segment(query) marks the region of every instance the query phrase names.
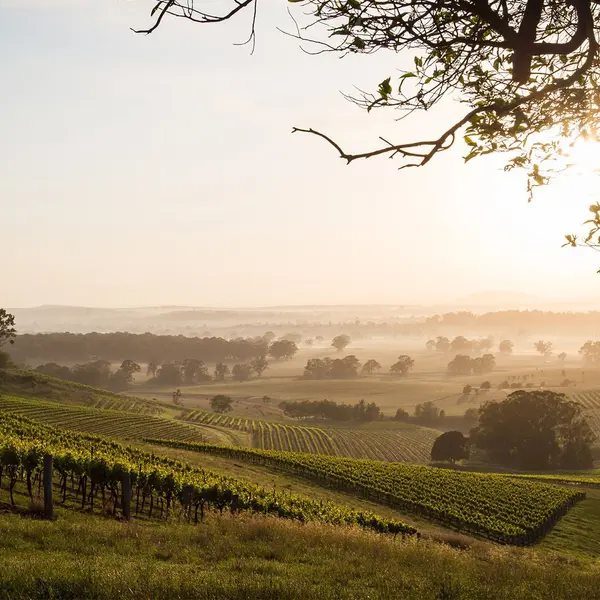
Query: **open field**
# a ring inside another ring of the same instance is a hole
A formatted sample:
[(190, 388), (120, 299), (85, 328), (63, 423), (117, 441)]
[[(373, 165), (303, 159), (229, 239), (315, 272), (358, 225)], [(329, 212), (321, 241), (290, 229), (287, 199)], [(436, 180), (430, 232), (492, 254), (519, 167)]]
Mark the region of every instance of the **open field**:
[[(382, 364), (382, 372), (371, 376), (340, 380), (309, 380), (301, 377), (308, 358), (339, 356), (333, 349), (323, 348), (302, 349), (292, 361), (270, 362), (269, 368), (262, 377), (241, 383), (232, 381), (222, 383), (210, 382), (202, 385), (180, 386), (183, 394), (183, 403), (186, 408), (209, 410), (209, 399), (218, 394), (228, 395), (235, 400), (233, 414), (241, 417), (273, 421), (286, 419), (277, 406), (283, 400), (328, 400), (354, 404), (361, 399), (378, 404), (386, 415), (393, 415), (399, 406), (411, 413), (418, 402), (433, 401), (449, 415), (462, 415), (467, 408), (476, 407), (486, 400), (503, 399), (511, 390), (501, 390), (497, 387), (506, 380), (517, 385), (531, 385), (538, 389), (543, 382), (546, 388), (569, 394), (600, 387), (600, 369), (585, 368), (579, 359), (567, 360), (563, 365), (554, 356), (547, 359), (533, 353), (509, 356), (497, 355), (495, 371), (483, 375), (451, 376), (447, 375), (447, 363), (453, 358), (453, 354), (407, 349), (402, 339), (391, 349), (389, 339), (383, 348), (377, 345), (380, 341), (372, 341), (373, 347), (350, 346), (341, 355), (355, 354), (362, 362), (373, 357)], [(171, 400), (172, 388), (156, 386), (145, 377), (132, 388), (132, 394), (146, 398), (156, 398), (167, 404)], [(405, 377), (391, 377), (387, 372), (391, 364), (403, 353), (408, 353), (415, 361), (415, 368)], [(467, 383), (476, 388), (484, 381), (489, 381), (493, 388), (489, 391), (467, 399), (462, 396), (462, 389)], [(572, 382), (571, 387), (560, 387), (566, 378)]]

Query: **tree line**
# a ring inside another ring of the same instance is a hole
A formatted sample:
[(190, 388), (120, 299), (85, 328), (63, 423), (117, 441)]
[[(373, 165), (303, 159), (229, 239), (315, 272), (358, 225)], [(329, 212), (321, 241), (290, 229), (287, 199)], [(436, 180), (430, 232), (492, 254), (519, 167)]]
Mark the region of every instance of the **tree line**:
[(21, 362), (44, 359), (61, 363), (86, 362), (96, 360), (115, 362), (131, 359), (139, 363), (181, 361), (191, 358), (208, 362), (217, 362), (248, 361), (257, 357), (270, 355), (276, 360), (293, 358), (298, 349), (296, 343), (288, 340), (271, 340), (267, 337), (239, 338), (229, 340), (218, 337), (203, 338), (178, 335), (155, 335), (150, 333), (140, 334), (118, 332), (116, 333), (95, 333), (79, 334), (65, 333), (31, 334), (17, 335), (10, 349), (11, 356), (14, 361)]
[(383, 419), (383, 414), (378, 406), (373, 402), (366, 404), (365, 400), (361, 400), (354, 405), (339, 403), (328, 400), (316, 401), (304, 400), (302, 401), (283, 401), (278, 405), (283, 411), (285, 415), (292, 418), (303, 419), (310, 418), (344, 422), (354, 421), (359, 422), (367, 422)]
[[(333, 359), (329, 357), (309, 359), (304, 369), (303, 376), (308, 379), (344, 379), (357, 377), (359, 374), (368, 375), (381, 371), (382, 367), (380, 363), (374, 359), (369, 359), (363, 365), (355, 355), (349, 355), (345, 357)], [(414, 366), (414, 361), (409, 355), (400, 355), (395, 363), (391, 365), (389, 371), (391, 375), (398, 376), (405, 376)]]

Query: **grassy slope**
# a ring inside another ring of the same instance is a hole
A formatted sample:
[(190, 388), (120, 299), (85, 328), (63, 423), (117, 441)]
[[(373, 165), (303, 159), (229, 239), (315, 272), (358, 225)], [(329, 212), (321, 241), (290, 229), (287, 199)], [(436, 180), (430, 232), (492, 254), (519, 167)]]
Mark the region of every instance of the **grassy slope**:
[(465, 553), (443, 545), (413, 540), (405, 542), (352, 529), (299, 524), (258, 517), (210, 517), (201, 526), (155, 523), (126, 524), (99, 517), (59, 511), (58, 520), (52, 523), (0, 513), (0, 599), (21, 600), (77, 598), (112, 599), (116, 598), (151, 599), (269, 600), (353, 599), (454, 600), (585, 600), (595, 598), (600, 587), (600, 571), (596, 565), (575, 563), (527, 550), (503, 548), (479, 548)]
[(581, 488), (586, 492), (587, 498), (573, 507), (557, 524), (541, 543), (539, 548), (561, 552), (568, 552), (583, 557), (592, 557), (597, 558), (600, 554), (600, 489)]
[(25, 371), (13, 369), (7, 370), (0, 369), (0, 392), (10, 395), (56, 401), (62, 404), (78, 406), (93, 406), (110, 400), (118, 403), (133, 402), (146, 409), (149, 413), (158, 414), (169, 412), (170, 406), (145, 398), (141, 398), (113, 392), (47, 376), (31, 371)]

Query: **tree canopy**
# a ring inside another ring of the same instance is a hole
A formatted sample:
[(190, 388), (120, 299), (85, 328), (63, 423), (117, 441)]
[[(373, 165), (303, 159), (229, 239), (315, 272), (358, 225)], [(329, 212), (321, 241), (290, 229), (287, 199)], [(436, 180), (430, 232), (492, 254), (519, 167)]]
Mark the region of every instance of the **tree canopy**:
[(460, 431), (448, 431), (439, 436), (434, 442), (431, 452), (431, 457), (432, 461), (447, 461), (454, 463), (458, 460), (469, 459), (469, 449), (468, 445), (469, 441)]
[(479, 413), (479, 425), (471, 431), (471, 439), (478, 449), (485, 451), (492, 461), (514, 468), (526, 469), (589, 468), (593, 463), (590, 446), (596, 440), (583, 414), (579, 404), (568, 399), (565, 395), (549, 391), (526, 391), (520, 390), (512, 393), (502, 402), (488, 402), (481, 407)]
[[(431, 109), (450, 96), (466, 105), (463, 115), (429, 138), (395, 141), (388, 134), (380, 137), (380, 146), (366, 151), (346, 152), (329, 134), (299, 126), (293, 130), (317, 136), (327, 142), (347, 163), (373, 157), (398, 157), (402, 168), (425, 166), (462, 136), (468, 148), (465, 160), (491, 153), (507, 153), (506, 169), (527, 168), (529, 191), (546, 182), (569, 161), (561, 161), (575, 139), (597, 139), (600, 122), (600, 69), (598, 36), (600, 32), (600, 3), (596, 0), (473, 0), (422, 0), (418, 2), (367, 0), (288, 0), (301, 8), (291, 13), (293, 23), (291, 35), (308, 45), (312, 53), (369, 54), (385, 49), (413, 59), (412, 64), (383, 79), (375, 90), (347, 97), (367, 111), (386, 108), (401, 112), (400, 117)], [(249, 19), (249, 42), (254, 43), (258, 0), (214, 0), (209, 9), (199, 0), (159, 0), (153, 4), (150, 26), (136, 31), (150, 34), (172, 15), (202, 24), (215, 24), (247, 14)], [(600, 205), (593, 207), (588, 241), (600, 231)], [(577, 244), (575, 236), (567, 236), (569, 243)]]
[(14, 339), (16, 335), (15, 322), (14, 316), (6, 311), (5, 309), (0, 308), (0, 347), (7, 343), (14, 344)]
[(220, 394), (214, 397), (210, 401), (210, 406), (213, 411), (221, 414), (227, 412), (229, 412), (233, 409), (232, 404), (232, 399), (225, 395)]

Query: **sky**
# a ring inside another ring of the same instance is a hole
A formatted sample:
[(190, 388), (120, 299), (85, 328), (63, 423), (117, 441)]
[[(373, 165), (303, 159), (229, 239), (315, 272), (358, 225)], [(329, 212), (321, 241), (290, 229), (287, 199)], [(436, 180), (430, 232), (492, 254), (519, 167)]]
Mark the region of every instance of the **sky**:
[(250, 13), (224, 25), (202, 26), (171, 18), (150, 36), (137, 35), (129, 29), (148, 25), (152, 3), (145, 0), (0, 0), (0, 76), (2, 95), (0, 126), (0, 306), (16, 307), (55, 304), (95, 306), (184, 305), (211, 306), (250, 306), (284, 304), (433, 303), (485, 290), (512, 290), (552, 299), (600, 297), (600, 256), (589, 249), (561, 249), (564, 234), (580, 230), (594, 189), (587, 181), (564, 181), (527, 202), (524, 173), (504, 173), (502, 156), (464, 162), (462, 142), (421, 169), (398, 170), (399, 162), (377, 158), (347, 166), (328, 145), (314, 137), (290, 132), (294, 126), (313, 127), (333, 136), (348, 152), (376, 148), (379, 136), (398, 141), (438, 134), (466, 109), (453, 101), (415, 119), (397, 121), (390, 111), (363, 112), (340, 95), (357, 87), (370, 90), (412, 58), (390, 53), (344, 58), (331, 55), (309, 56), (276, 28), (293, 29), (285, 0), (269, 0), (259, 5), (256, 50), (234, 45), (248, 34)]

